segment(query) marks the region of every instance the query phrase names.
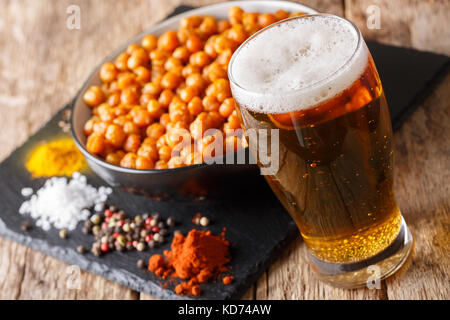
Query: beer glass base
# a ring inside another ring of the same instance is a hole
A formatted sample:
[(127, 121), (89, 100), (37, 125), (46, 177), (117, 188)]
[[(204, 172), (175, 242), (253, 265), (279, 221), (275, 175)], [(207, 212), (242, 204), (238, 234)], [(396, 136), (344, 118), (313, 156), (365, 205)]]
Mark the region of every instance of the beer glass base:
[(314, 256), (308, 251), (308, 257), (312, 267), (319, 279), (330, 285), (337, 287), (350, 289), (368, 286), (386, 278), (395, 273), (406, 261), (413, 247), (413, 238), (410, 231), (402, 217), (402, 222), (399, 234), (390, 246), (376, 255), (366, 260), (353, 263), (347, 263), (343, 264), (331, 263), (321, 260)]

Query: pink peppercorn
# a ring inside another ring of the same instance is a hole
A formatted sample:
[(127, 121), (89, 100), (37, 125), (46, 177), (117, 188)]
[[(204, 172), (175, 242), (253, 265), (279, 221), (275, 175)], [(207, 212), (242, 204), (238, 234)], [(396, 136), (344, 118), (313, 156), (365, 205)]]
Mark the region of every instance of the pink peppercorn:
[(152, 231), (155, 233), (158, 233), (160, 230), (160, 228), (155, 226), (156, 227), (152, 227), (151, 230)]
[(101, 251), (104, 252), (108, 252), (109, 248), (109, 247), (108, 243), (102, 243), (100, 247)]

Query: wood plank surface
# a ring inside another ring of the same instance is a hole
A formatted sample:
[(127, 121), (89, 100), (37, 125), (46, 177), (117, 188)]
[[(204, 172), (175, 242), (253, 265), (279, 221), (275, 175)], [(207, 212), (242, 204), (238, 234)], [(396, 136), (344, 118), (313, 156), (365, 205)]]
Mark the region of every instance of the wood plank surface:
[[(93, 68), (111, 51), (129, 38), (161, 20), (181, 3), (199, 6), (221, 1), (201, 0), (120, 0), (116, 1), (94, 0), (3, 0), (0, 15), (0, 76), (0, 128), (0, 160), (4, 158), (38, 129), (65, 103), (73, 97)], [(449, 158), (450, 152), (450, 77), (448, 75), (395, 135), (396, 159), (395, 181), (398, 200), (406, 220), (415, 236), (415, 252), (407, 269), (382, 283), (381, 290), (341, 290), (324, 285), (315, 279), (304, 257), (304, 246), (301, 240), (294, 241), (243, 298), (250, 299), (449, 299), (449, 276), (450, 188), (448, 182), (450, 178)], [(395, 0), (306, 0), (301, 2), (322, 11), (346, 16), (356, 22), (366, 37), (387, 43), (406, 46), (450, 55), (450, 2), (443, 0)], [(152, 299), (152, 297), (138, 293), (94, 275), (82, 271), (78, 274), (76, 268), (15, 243), (0, 238), (0, 299)], [(66, 26), (67, 6), (77, 4), (81, 10), (81, 30), (69, 30)], [(367, 28), (367, 8), (374, 4), (380, 7), (381, 29), (373, 30)]]

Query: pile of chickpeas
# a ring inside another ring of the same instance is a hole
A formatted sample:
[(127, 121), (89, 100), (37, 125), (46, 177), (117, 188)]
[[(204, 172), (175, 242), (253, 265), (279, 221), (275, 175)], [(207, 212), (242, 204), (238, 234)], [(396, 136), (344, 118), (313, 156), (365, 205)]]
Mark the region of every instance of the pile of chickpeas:
[[(128, 168), (141, 169), (160, 169), (175, 168), (203, 162), (208, 157), (219, 156), (227, 151), (235, 151), (246, 146), (235, 107), (227, 75), (227, 67), (233, 52), (251, 35), (260, 29), (280, 20), (303, 13), (290, 14), (282, 9), (272, 14), (268, 13), (244, 12), (240, 7), (231, 7), (228, 12), (228, 20), (217, 21), (214, 17), (194, 15), (181, 19), (178, 31), (170, 30), (158, 37), (150, 34), (143, 37), (140, 44), (132, 44), (112, 62), (103, 63), (100, 72), (101, 86), (92, 86), (84, 94), (83, 98), (86, 104), (92, 108), (92, 116), (84, 125), (84, 132), (87, 137), (87, 150), (112, 164)], [(223, 140), (223, 152), (207, 147), (217, 139), (217, 135), (204, 135), (206, 130), (212, 128), (220, 129)], [(189, 138), (185, 137), (187, 131)]]

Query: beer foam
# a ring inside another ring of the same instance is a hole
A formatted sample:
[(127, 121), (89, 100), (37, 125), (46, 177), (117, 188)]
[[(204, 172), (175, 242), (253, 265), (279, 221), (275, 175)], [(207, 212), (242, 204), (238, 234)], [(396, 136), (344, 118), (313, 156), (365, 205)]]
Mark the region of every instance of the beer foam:
[(283, 113), (306, 109), (332, 98), (353, 84), (363, 72), (367, 64), (368, 56), (368, 50), (364, 42), (360, 38), (360, 31), (349, 22), (339, 17), (328, 15), (313, 15), (286, 21), (262, 31), (238, 49), (230, 64), (230, 76), (233, 95), (239, 104), (253, 111), (267, 113)]

